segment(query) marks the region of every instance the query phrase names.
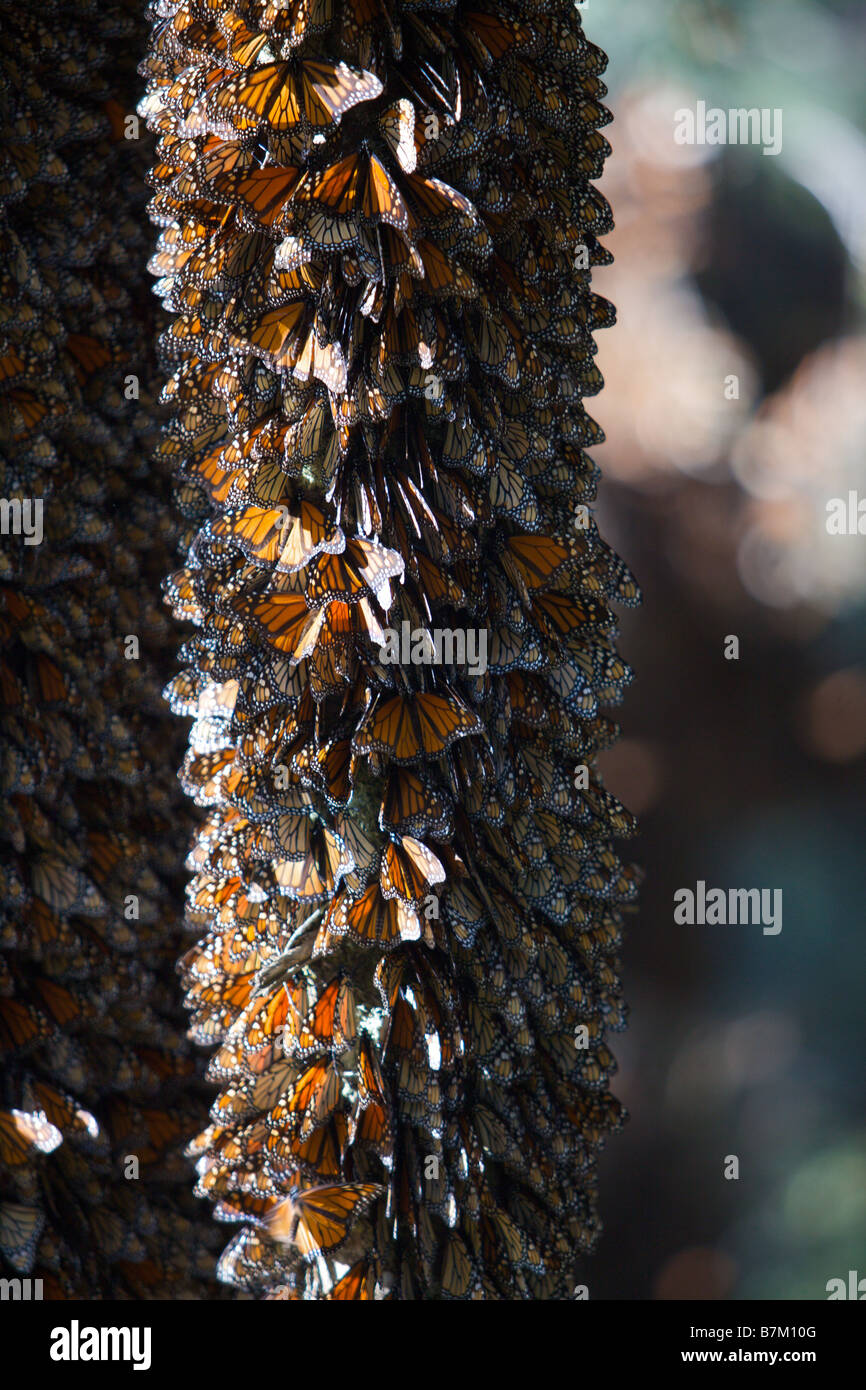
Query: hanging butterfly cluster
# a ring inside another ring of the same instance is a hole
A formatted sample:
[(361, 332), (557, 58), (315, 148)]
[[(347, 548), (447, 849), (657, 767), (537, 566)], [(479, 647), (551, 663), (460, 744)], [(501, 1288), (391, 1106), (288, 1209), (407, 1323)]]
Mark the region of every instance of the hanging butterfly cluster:
[[(616, 955), (637, 875), (611, 847), (634, 824), (595, 773), (594, 758), (617, 734), (600, 707), (618, 700), (630, 673), (616, 652), (612, 602), (637, 602), (635, 581), (600, 537), (590, 512), (598, 473), (584, 448), (601, 439), (581, 400), (600, 388), (592, 335), (613, 313), (589, 288), (590, 268), (610, 259), (597, 240), (612, 225), (606, 203), (591, 185), (605, 160), (604, 55), (585, 38), (570, 0), (234, 0), (157, 0), (142, 111), (159, 140), (150, 215), (161, 230), (151, 266), (174, 323), (159, 339), (171, 417), (160, 454), (174, 468), (189, 550), (167, 587), (174, 614), (196, 625), (168, 694), (176, 713), (194, 717), (181, 781), (206, 815), (189, 861), (188, 924), (200, 937), (181, 963), (195, 1039), (215, 1046), (208, 1077), (220, 1085), (208, 1128), (192, 1143), (201, 1194), (238, 1230), (219, 1262), (225, 1282), (276, 1298), (553, 1298), (571, 1295), (576, 1261), (597, 1236), (594, 1161), (601, 1141), (621, 1120), (604, 1033), (623, 1023)], [(462, 661), (470, 644), (487, 660)]]
[(0, 775), (3, 801), (0, 837), (0, 1245), (2, 1275), (41, 1278), (43, 1297), (200, 1297), (213, 1276), (212, 1223), (199, 1220), (181, 1148), (206, 1111), (192, 1099), (194, 1065), (178, 1008), (174, 964), (180, 945), (177, 824), (184, 822), (170, 771), (147, 763), (174, 735), (152, 667), (171, 642), (170, 625), (154, 598), (171, 551), (170, 486), (152, 476), (148, 461), (158, 438), (144, 387), (153, 353), (154, 316), (135, 261), (146, 259), (148, 234), (135, 143), (124, 140), (124, 110), (115, 97), (136, 90), (135, 57), (126, 57), (144, 27), (138, 7), (95, 0), (43, 0), (33, 6), (0, 2), (0, 275)]

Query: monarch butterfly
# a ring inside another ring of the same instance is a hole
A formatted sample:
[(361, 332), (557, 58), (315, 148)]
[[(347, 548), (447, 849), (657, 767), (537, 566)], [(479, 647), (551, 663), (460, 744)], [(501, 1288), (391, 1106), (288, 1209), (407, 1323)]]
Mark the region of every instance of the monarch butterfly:
[(355, 1264), (336, 1282), (326, 1298), (331, 1301), (368, 1301), (373, 1299), (376, 1282), (372, 1264), (366, 1260), (361, 1260)]
[(379, 824), (382, 829), (417, 836), (427, 833), (438, 839), (449, 839), (452, 822), (452, 807), (446, 794), (436, 789), (411, 768), (393, 768), (389, 775), (379, 814)]
[(289, 14), (281, 5), (280, 0), (268, 0), (262, 15), (262, 22), (276, 33), (284, 35), (286, 40), (294, 47), (302, 43), (311, 35), (324, 32), (332, 25), (334, 13), (334, 0), (293, 0)]
[(270, 507), (249, 506), (238, 513), (225, 513), (214, 525), (212, 534), (238, 543), (247, 555), (276, 566), (279, 571), (291, 573), (301, 568), (322, 551), (333, 552), (345, 546), (345, 538), (340, 530), (327, 522), (320, 510), (310, 503), (302, 503), (299, 515), (293, 517), (286, 506)]
[(380, 115), (378, 124), (381, 132), (404, 173), (411, 173), (415, 170), (417, 162), (417, 151), (415, 135), (416, 123), (415, 107), (407, 98), (400, 98)]
[[(260, 1233), (249, 1227), (244, 1227), (235, 1236), (223, 1252), (217, 1264), (217, 1278), (246, 1292), (258, 1292), (266, 1282), (269, 1272), (275, 1284), (281, 1283), (287, 1273), (273, 1259), (267, 1243)], [(224, 1201), (219, 1205), (231, 1212), (231, 1204)]]
[(547, 655), (537, 639), (536, 634), (530, 631), (522, 635), (518, 635), (508, 628), (501, 627), (491, 631), (489, 645), (488, 670), (496, 674), (511, 672), (516, 668), (530, 671), (538, 669), (548, 664)]
[[(293, 1060), (281, 1060), (282, 1046), (281, 1041), (279, 1051), (275, 1045), (269, 1064), (250, 1078), (242, 1077), (242, 1048), (228, 1049), (222, 1065), (213, 1067), (214, 1079), (230, 1082), (229, 1089), (223, 1091), (210, 1112), (217, 1123), (241, 1122), (258, 1113), (272, 1110), (297, 1078), (299, 1068)], [(199, 1139), (202, 1149), (206, 1150), (210, 1141), (207, 1135)], [(199, 1157), (199, 1152), (194, 1148), (190, 1150), (190, 1157)], [(282, 1035), (275, 1036), (275, 1043), (285, 1036), (285, 1023)]]
[(399, 190), (382, 163), (374, 154), (365, 157), (358, 155), (351, 155), (327, 169), (316, 178), (310, 193), (311, 199), (331, 212), (343, 216), (354, 214), (362, 217), (371, 224), (386, 223), (401, 233), (408, 233), (412, 224), (410, 212)]
[[(303, 185), (303, 171), (300, 167), (270, 165), (260, 169), (246, 168), (239, 164), (238, 146), (224, 144), (220, 151), (219, 168), (213, 155), (206, 163), (201, 176), (220, 199), (238, 205), (238, 211), (252, 231), (260, 227), (278, 231), (291, 214), (293, 198)], [(264, 253), (264, 247), (257, 246), (260, 258)]]
[(378, 861), (377, 846), (358, 824), (355, 818), (347, 814), (338, 814), (335, 818), (335, 828), (346, 845), (355, 863), (355, 874), (360, 881), (367, 882), (374, 877)]
[(478, 292), (476, 283), (467, 271), (457, 262), (445, 256), (436, 243), (419, 236), (415, 243), (423, 268), (426, 282), (435, 294), (458, 294), (462, 298), (474, 298)]
[(309, 1138), (312, 1133), (329, 1119), (339, 1104), (341, 1092), (341, 1074), (335, 1062), (331, 1059), (315, 1062), (300, 1075), (286, 1100), (269, 1111), (269, 1122), (276, 1127), (285, 1125), (302, 1140)]
[(404, 836), (398, 844), (393, 841), (387, 843), (383, 852), (380, 876), (380, 887), (383, 898), (398, 898), (408, 906), (417, 907), (428, 895), (431, 885), (443, 883), (446, 878), (445, 869), (440, 861), (424, 844), (410, 836)]
[(391, 579), (402, 576), (404, 568), (403, 559), (397, 552), (368, 542), (360, 538), (354, 538), (347, 543), (342, 551), (324, 556), (311, 566), (305, 593), (306, 600), (312, 608), (336, 598), (348, 603), (355, 603), (364, 596), (375, 598)]
[(469, 11), (464, 14), (460, 30), (473, 52), (486, 67), (490, 67), (516, 46), (524, 47), (529, 44), (533, 36), (530, 28), (515, 21), (507, 20), (501, 16)]
[(297, 1038), (293, 1042), (293, 1051), (302, 1057), (306, 1052), (321, 1052), (323, 1048), (343, 1052), (353, 1045), (356, 1034), (356, 1022), (354, 994), (346, 979), (338, 974), (326, 987), (315, 1003), (309, 1016), (303, 1023)]
[(567, 547), (545, 537), (533, 536), (511, 536), (506, 543), (506, 553), (529, 589), (547, 588), (571, 561)]
[(35, 663), (37, 697), (42, 705), (59, 704), (70, 706), (80, 705), (80, 696), (63, 671), (46, 655), (40, 652), (36, 654)]
[(287, 593), (277, 593), (254, 604), (252, 612), (265, 631), (272, 646), (279, 651), (288, 653), (296, 663), (312, 651), (325, 618), (325, 610), (310, 611), (303, 595)]
[(443, 1254), (440, 1279), (443, 1295), (448, 1298), (463, 1299), (472, 1296), (473, 1288), (477, 1285), (471, 1258), (461, 1237), (455, 1232), (448, 1232)]
[(287, 1133), (276, 1131), (269, 1135), (267, 1143), (268, 1161), (272, 1168), (284, 1158), (287, 1172), (306, 1171), (316, 1180), (340, 1177), (344, 1140), (338, 1127), (343, 1117), (336, 1113), (329, 1123), (316, 1129), (306, 1140), (299, 1141)]
[(307, 60), (301, 63), (297, 75), (288, 63), (270, 63), (217, 82), (209, 96), (210, 110), (217, 116), (224, 116), (231, 127), (242, 132), (259, 129), (264, 125), (277, 132), (284, 132), (303, 122), (314, 130), (327, 129), (358, 103), (372, 100), (382, 92), (382, 84), (372, 72), (355, 69), (342, 62), (337, 64)]
[(339, 879), (354, 867), (354, 862), (337, 836), (325, 827), (319, 832), (311, 828), (305, 818), (299, 825), (298, 833), (303, 849), (302, 857), (273, 860), (274, 876), (281, 890), (290, 896), (314, 902), (330, 895)]
[[(201, 1041), (221, 1039), (236, 1021), (240, 1010), (244, 1008), (249, 1000), (253, 983), (252, 971), (243, 975), (211, 984), (196, 983), (187, 991), (185, 1002), (193, 1015), (193, 1025)], [(204, 1023), (205, 1035), (202, 1037), (201, 1019)]]
[(345, 806), (350, 799), (354, 776), (354, 758), (351, 752), (350, 740), (346, 738), (335, 740), (319, 750), (312, 759), (305, 755), (295, 755), (293, 761), (302, 779), (319, 787), (326, 798), (332, 811)]
[(316, 945), (316, 950), (324, 950), (330, 938), (348, 936), (364, 946), (377, 946), (385, 950), (392, 949), (403, 941), (417, 940), (421, 934), (420, 918), (415, 910), (396, 899), (387, 899), (382, 896), (378, 883), (373, 883), (362, 896), (354, 900), (344, 893), (339, 894), (333, 899), (323, 920)]
[(79, 870), (57, 858), (44, 856), (34, 861), (31, 867), (31, 880), (33, 891), (48, 907), (62, 912), (99, 915), (105, 912), (105, 903), (97, 889)]
[(112, 362), (112, 352), (109, 346), (91, 335), (79, 334), (70, 334), (66, 337), (65, 347), (73, 359), (73, 368), (78, 381), (83, 384), (98, 371)]
[(477, 221), (478, 214), (472, 202), (452, 186), (435, 177), (425, 178), (416, 173), (406, 175), (406, 188), (422, 222), (426, 224), (437, 219), (459, 217), (472, 224)]
[(447, 919), (455, 929), (461, 944), (471, 947), (478, 929), (486, 919), (484, 908), (479, 899), (467, 884), (459, 883), (449, 887), (445, 902), (445, 914)]
[(45, 1215), (38, 1206), (12, 1201), (2, 1201), (0, 1205), (0, 1250), (13, 1268), (23, 1273), (29, 1273), (33, 1267), (41, 1235), (45, 1225)]
[(62, 1135), (56, 1126), (48, 1121), (43, 1114), (13, 1110), (9, 1111), (3, 1110), (0, 1114), (0, 1157), (5, 1165), (11, 1168), (19, 1168), (28, 1163), (32, 1150), (44, 1153), (50, 1153), (62, 1143)]
[(253, 65), (268, 41), (268, 34), (264, 32), (255, 32), (250, 30), (243, 18), (232, 10), (219, 16), (218, 21), (219, 28), (226, 40), (226, 51), (229, 58), (241, 67), (247, 68)]
[(394, 1137), (393, 1123), (385, 1091), (385, 1085), (376, 1051), (366, 1034), (360, 1038), (358, 1062), (358, 1098), (349, 1128), (349, 1138), (353, 1146), (368, 1147), (381, 1154), (391, 1154)]
[(271, 310), (264, 314), (249, 328), (248, 341), (275, 369), (293, 367), (299, 356), (301, 340), (306, 321), (307, 310), (304, 302), (295, 302)]
[[(36, 1078), (27, 1078), (24, 1089), (24, 1100), (29, 1112), (28, 1125), (34, 1124), (38, 1115), (37, 1131), (46, 1135), (49, 1140), (53, 1142), (54, 1136), (43, 1130), (40, 1123), (47, 1120), (49, 1126), (63, 1134), (88, 1135), (92, 1140), (98, 1136), (99, 1128), (94, 1116), (79, 1106), (72, 1097), (63, 1093), (48, 1083)], [(22, 1122), (19, 1116), (19, 1129)]]
[(360, 754), (376, 751), (390, 755), (395, 762), (409, 764), (426, 757), (435, 757), (450, 747), (454, 741), (482, 731), (481, 720), (471, 712), (455, 692), (446, 687), (448, 695), (432, 693), (391, 697), (376, 706), (353, 740), (353, 748)]
[(57, 408), (52, 412), (51, 407), (39, 399), (34, 392), (26, 390), (12, 390), (0, 402), (0, 422), (16, 444), (20, 442), (44, 420), (50, 413), (59, 414)]
[(294, 1189), (264, 1217), (265, 1230), (277, 1241), (294, 1245), (302, 1256), (309, 1259), (321, 1254), (332, 1255), (345, 1244), (352, 1226), (383, 1191), (381, 1184), (359, 1183), (318, 1187), (304, 1190)]

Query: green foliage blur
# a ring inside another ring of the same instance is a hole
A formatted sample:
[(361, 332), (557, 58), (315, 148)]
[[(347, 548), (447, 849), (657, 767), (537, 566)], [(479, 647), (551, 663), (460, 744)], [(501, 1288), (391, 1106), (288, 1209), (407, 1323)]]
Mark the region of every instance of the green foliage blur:
[[(645, 593), (644, 608), (623, 621), (622, 649), (637, 673), (621, 712), (624, 742), (604, 758), (606, 783), (641, 815), (643, 833), (630, 848), (648, 872), (641, 913), (630, 922), (623, 960), (631, 1027), (612, 1047), (622, 1067), (614, 1085), (632, 1118), (601, 1160), (603, 1242), (582, 1273), (592, 1299), (826, 1299), (828, 1280), (866, 1271), (866, 1137), (864, 1053), (866, 854), (866, 534), (828, 535), (826, 510), (832, 498), (866, 499), (866, 170), (866, 6), (842, 0), (592, 0), (581, 8), (585, 30), (609, 55), (610, 158), (602, 185), (618, 221), (609, 243), (617, 263), (596, 275), (595, 289), (616, 303), (619, 324), (598, 338), (605, 392), (589, 406), (608, 436), (595, 455), (603, 472), (599, 523), (634, 569)], [(747, 146), (684, 150), (673, 142), (674, 111), (702, 99), (708, 106), (781, 108), (785, 138), (778, 159)], [(702, 879), (708, 886), (783, 889), (784, 930), (773, 938), (756, 925), (678, 926), (673, 921), (673, 893)], [(740, 660), (723, 659), (727, 636), (739, 636)], [(739, 1159), (739, 1178), (724, 1177), (729, 1157)]]

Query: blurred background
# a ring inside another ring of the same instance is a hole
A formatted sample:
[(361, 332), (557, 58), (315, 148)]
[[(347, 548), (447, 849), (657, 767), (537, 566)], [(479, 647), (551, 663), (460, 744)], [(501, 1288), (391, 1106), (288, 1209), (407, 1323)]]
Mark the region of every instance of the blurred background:
[[(828, 1279), (866, 1272), (866, 1010), (866, 810), (866, 535), (828, 535), (827, 502), (866, 492), (866, 6), (855, 0), (591, 0), (581, 7), (587, 34), (610, 54), (611, 159), (601, 187), (612, 204), (618, 228), (606, 241), (617, 263), (596, 273), (595, 288), (618, 306), (618, 325), (599, 335), (599, 362), (607, 388), (589, 407), (608, 435), (595, 456), (604, 473), (598, 521), (644, 586), (645, 606), (623, 620), (622, 650), (637, 674), (620, 714), (625, 739), (602, 760), (606, 782), (643, 820), (633, 853), (648, 871), (640, 914), (630, 920), (623, 962), (631, 1027), (611, 1042), (621, 1065), (615, 1088), (632, 1117), (601, 1158), (603, 1240), (583, 1275), (592, 1299), (825, 1299)], [(783, 932), (766, 937), (759, 926), (678, 926), (673, 923), (673, 893), (702, 879), (710, 886), (783, 889)], [(682, 146), (674, 142), (675, 112), (702, 99), (709, 106), (783, 109), (783, 151), (771, 158), (752, 146)], [(740, 661), (723, 658), (728, 635), (740, 637)], [(739, 1158), (739, 1180), (725, 1180), (728, 1155)]]

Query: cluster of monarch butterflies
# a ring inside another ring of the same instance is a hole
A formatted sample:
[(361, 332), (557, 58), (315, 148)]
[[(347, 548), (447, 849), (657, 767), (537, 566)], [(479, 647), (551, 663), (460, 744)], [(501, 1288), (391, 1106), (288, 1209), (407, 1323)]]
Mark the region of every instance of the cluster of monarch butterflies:
[[(146, 398), (156, 316), (142, 271), (149, 243), (143, 147), (124, 140), (124, 114), (136, 100), (135, 48), (144, 46), (146, 26), (137, 4), (86, 0), (0, 3), (0, 490), (3, 512), (0, 576), (0, 1274), (41, 1278), (44, 1298), (202, 1297), (215, 1289), (213, 1225), (191, 1195), (183, 1144), (207, 1114), (176, 990), (175, 959), (182, 946), (180, 911), (184, 800), (158, 750), (171, 748), (174, 726), (153, 667), (174, 642), (157, 590), (172, 553), (170, 488), (149, 462), (159, 436)], [(123, 389), (140, 378), (140, 394)]]
[[(219, 1262), (220, 1278), (239, 1289), (283, 1299), (549, 1299), (571, 1295), (577, 1260), (597, 1236), (595, 1161), (599, 1146), (621, 1121), (605, 1034), (623, 1024), (616, 955), (638, 875), (613, 849), (634, 822), (602, 785), (593, 760), (617, 735), (601, 707), (617, 702), (631, 674), (617, 652), (613, 604), (638, 602), (636, 583), (599, 535), (590, 511), (598, 472), (585, 450), (602, 438), (582, 402), (601, 387), (592, 335), (613, 313), (589, 287), (611, 214), (593, 185), (605, 160), (604, 55), (586, 39), (570, 0), (155, 0), (142, 113), (158, 140), (149, 212), (160, 232), (150, 267), (172, 321), (159, 340), (170, 417), (158, 455), (174, 472), (187, 552), (166, 585), (174, 615), (194, 625), (167, 693), (175, 712), (193, 719), (180, 780), (205, 815), (188, 861), (187, 922), (199, 938), (180, 962), (194, 1039), (214, 1048), (206, 1075), (219, 1086), (208, 1126), (191, 1144), (201, 1194), (236, 1231)], [(484, 634), (487, 665), (386, 660), (388, 634), (404, 629)]]

